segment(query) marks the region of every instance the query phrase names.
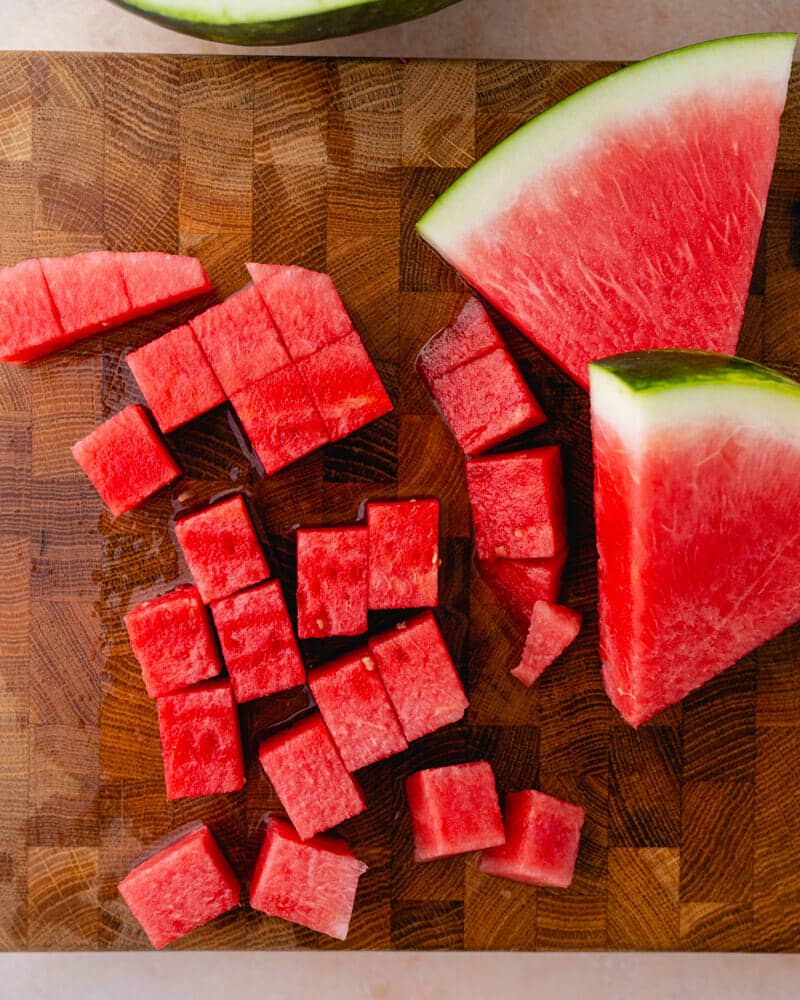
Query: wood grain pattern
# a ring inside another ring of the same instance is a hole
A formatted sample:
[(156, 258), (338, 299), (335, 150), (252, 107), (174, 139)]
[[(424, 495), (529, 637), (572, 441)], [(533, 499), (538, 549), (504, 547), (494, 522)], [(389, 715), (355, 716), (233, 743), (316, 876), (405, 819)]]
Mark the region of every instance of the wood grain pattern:
[[(462, 458), (414, 370), (414, 356), (430, 334), (453, 316), (467, 293), (459, 277), (413, 234), (415, 218), (466, 166), (534, 113), (616, 67), (596, 64), (368, 62), (38, 54), (0, 54), (0, 263), (96, 247), (193, 252), (203, 260), (223, 297), (246, 283), (245, 258), (283, 261), (331, 271), (397, 405), (396, 413), (265, 481), (255, 475), (232, 415), (223, 407), (170, 436), (186, 478), (139, 513), (112, 520), (69, 456), (68, 445), (125, 404), (141, 401), (123, 355), (214, 301), (212, 297), (175, 308), (23, 369), (5, 366), (0, 378), (0, 949), (142, 949), (148, 943), (115, 888), (132, 864), (177, 827), (203, 817), (211, 824), (244, 882), (254, 858), (262, 814), (280, 806), (254, 755), (264, 733), (309, 704), (297, 691), (241, 707), (249, 782), (237, 796), (173, 803), (165, 800), (155, 708), (147, 698), (120, 619), (130, 605), (187, 577), (171, 535), (175, 513), (236, 487), (248, 493), (270, 558), (294, 606), (293, 526), (351, 520), (365, 498), (435, 494), (442, 500), (442, 625), (471, 696), (467, 718), (361, 775), (369, 810), (341, 827), (370, 868), (362, 882), (349, 939), (344, 945), (242, 907), (184, 939), (180, 948), (358, 948), (800, 950), (800, 673), (796, 668), (800, 628), (792, 628), (676, 707), (634, 733), (609, 707), (599, 675), (587, 398), (502, 320), (499, 326), (551, 420), (523, 441), (562, 443), (571, 505), (565, 600), (584, 611), (586, 625), (576, 645), (528, 692), (508, 678), (523, 637), (474, 570)], [(526, 887), (478, 874), (471, 856), (415, 865), (401, 781), (416, 768), (480, 758), (493, 760), (501, 791), (531, 785), (584, 804), (588, 814), (573, 887), (567, 892)], [(800, 79), (794, 78), (742, 338), (742, 353), (800, 376)], [(350, 643), (306, 643), (308, 662), (320, 662)], [(397, 616), (374, 614), (374, 630)]]

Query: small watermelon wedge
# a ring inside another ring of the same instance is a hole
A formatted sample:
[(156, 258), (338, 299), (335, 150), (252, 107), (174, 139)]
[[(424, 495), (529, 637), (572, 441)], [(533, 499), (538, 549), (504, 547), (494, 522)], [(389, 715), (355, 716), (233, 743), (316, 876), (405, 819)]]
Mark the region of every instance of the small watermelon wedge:
[(800, 619), (800, 384), (750, 361), (703, 352), (657, 351), (616, 356), (590, 365), (599, 585), (600, 643), (604, 682), (611, 701), (630, 724), (637, 727)]
[(632, 65), (585, 88), (538, 116), (485, 156), (437, 200), (417, 224), (418, 233), (580, 385), (588, 387), (587, 362), (619, 352), (655, 348), (692, 348), (735, 353), (774, 161), (795, 41), (793, 34), (738, 36), (684, 48)]

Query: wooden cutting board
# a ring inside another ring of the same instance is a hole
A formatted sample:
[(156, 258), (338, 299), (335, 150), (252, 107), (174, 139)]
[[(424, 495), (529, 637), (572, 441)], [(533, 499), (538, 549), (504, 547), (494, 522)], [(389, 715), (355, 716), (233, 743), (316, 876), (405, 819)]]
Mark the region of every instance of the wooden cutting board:
[[(576, 646), (527, 693), (507, 676), (522, 638), (472, 568), (469, 512), (460, 455), (412, 369), (416, 350), (462, 303), (466, 288), (413, 234), (415, 218), (466, 166), (534, 113), (616, 67), (590, 64), (317, 61), (36, 54), (0, 55), (0, 262), (99, 247), (197, 253), (224, 297), (246, 282), (246, 260), (293, 262), (331, 272), (398, 406), (393, 415), (266, 481), (252, 473), (224, 408), (170, 436), (188, 478), (138, 513), (113, 521), (70, 457), (69, 445), (138, 395), (123, 354), (214, 301), (199, 301), (88, 342), (30, 367), (3, 366), (0, 375), (0, 945), (4, 949), (130, 949), (147, 943), (114, 888), (133, 862), (173, 828), (200, 818), (209, 821), (243, 878), (255, 853), (258, 818), (277, 803), (253, 753), (260, 735), (306, 704), (303, 694), (250, 703), (241, 712), (249, 769), (246, 789), (237, 795), (169, 804), (165, 801), (155, 708), (146, 698), (120, 618), (132, 604), (186, 578), (169, 527), (175, 511), (237, 485), (251, 497), (278, 573), (292, 595), (292, 525), (353, 520), (364, 498), (436, 494), (443, 500), (442, 623), (472, 700), (467, 719), (362, 774), (369, 810), (342, 828), (370, 869), (361, 886), (347, 948), (800, 950), (800, 628), (795, 627), (637, 733), (620, 721), (603, 694), (598, 668), (588, 399), (505, 323), (500, 325), (551, 420), (528, 440), (563, 444), (571, 505), (566, 601), (584, 611), (586, 626)], [(492, 760), (501, 790), (530, 786), (582, 803), (589, 812), (574, 885), (568, 891), (536, 890), (477, 875), (472, 857), (415, 866), (400, 780), (416, 768), (479, 757)], [(800, 376), (800, 80), (795, 76), (742, 340), (743, 353)], [(335, 948), (333, 941), (242, 908), (187, 937), (178, 948)], [(328, 657), (342, 646), (307, 644), (310, 662)]]

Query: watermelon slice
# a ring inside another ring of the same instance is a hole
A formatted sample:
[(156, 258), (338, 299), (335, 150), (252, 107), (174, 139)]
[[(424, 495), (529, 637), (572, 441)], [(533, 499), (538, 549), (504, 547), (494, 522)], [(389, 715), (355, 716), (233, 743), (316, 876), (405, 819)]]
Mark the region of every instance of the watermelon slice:
[(125, 286), (134, 316), (148, 314), (213, 290), (213, 286), (199, 260), (193, 257), (155, 252), (126, 252), (114, 254), (120, 266)]
[(298, 633), (301, 638), (319, 638), (338, 635), (356, 635), (366, 632), (368, 627), (368, 534), (365, 526), (346, 526), (346, 527), (298, 529), (296, 538), (297, 554), (297, 593)]
[(412, 500), (387, 502), (369, 502), (366, 507), (369, 549), (369, 608), (374, 609), (391, 609), (435, 606), (438, 602), (439, 544), (439, 501), (435, 499)]
[(24, 260), (13, 267), (0, 269), (0, 362), (25, 362), (51, 352), (69, 343), (71, 338), (64, 332), (47, 286), (39, 259)]
[(582, 90), (534, 119), (478, 162), (430, 208), (417, 225), (418, 232), (477, 289), (582, 386), (588, 386), (587, 362), (622, 351), (666, 347), (735, 351), (766, 202), (795, 43), (794, 34), (734, 37), (681, 49), (628, 67)]
[(505, 345), (480, 301), (471, 297), (465, 304), (454, 322), (440, 330), (421, 348), (417, 358), (417, 367), (423, 378), (430, 383), (459, 367), (495, 351), (505, 349)]
[(478, 570), (499, 601), (507, 607), (518, 621), (528, 627), (534, 604), (539, 600), (555, 602), (558, 598), (567, 552), (566, 547), (549, 559), (527, 560), (498, 559), (494, 560), (478, 560)]
[(528, 634), (520, 663), (509, 672), (526, 686), (530, 686), (564, 651), (576, 638), (581, 628), (582, 618), (580, 612), (567, 607), (553, 604), (543, 600), (537, 600), (534, 605), (531, 615)]
[(73, 341), (127, 321), (134, 313), (123, 278), (122, 268), (116, 255), (107, 251), (94, 251), (61, 258), (41, 258), (42, 269), (65, 335), (69, 340)]
[(800, 384), (751, 362), (708, 353), (667, 351), (625, 354), (591, 365), (592, 430), (595, 468), (595, 509), (599, 563), (600, 644), (605, 686), (611, 700), (628, 722), (636, 726), (675, 702), (796, 621), (800, 615)]

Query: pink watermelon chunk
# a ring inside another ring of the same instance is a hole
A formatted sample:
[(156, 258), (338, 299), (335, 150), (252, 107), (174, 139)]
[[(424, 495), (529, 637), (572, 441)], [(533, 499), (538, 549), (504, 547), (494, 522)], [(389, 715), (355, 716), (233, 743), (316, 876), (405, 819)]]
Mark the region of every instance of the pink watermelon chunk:
[(132, 253), (118, 253), (114, 255), (120, 265), (125, 286), (134, 316), (148, 314), (213, 290), (213, 286), (199, 260), (193, 257), (155, 252), (136, 252)]
[(406, 749), (408, 745), (369, 648), (364, 647), (309, 672), (309, 687), (347, 770), (353, 772)]
[(433, 614), (428, 611), (377, 636), (370, 637), (369, 646), (377, 664), (380, 675), (402, 727), (406, 740), (410, 742), (462, 718), (469, 704), (449, 651)]
[(405, 787), (410, 813), (415, 846), (415, 861), (423, 862), (501, 845), (505, 842), (503, 822), (492, 769), (487, 761), (479, 761), (419, 771), (413, 774), (406, 780)]
[(195, 587), (182, 585), (165, 594), (137, 605), (123, 617), (133, 652), (140, 666), (148, 695), (153, 699), (178, 689), (191, 686), (221, 674), (222, 666), (213, 636), (207, 612)]
[(114, 516), (118, 516), (139, 505), (179, 476), (181, 472), (140, 406), (133, 405), (125, 408), (72, 446), (72, 454), (100, 495), (103, 501)]
[(567, 889), (572, 882), (585, 813), (581, 807), (555, 798), (535, 790), (507, 793), (504, 804), (506, 844), (483, 852), (477, 861), (478, 870), (486, 874), (502, 877), (529, 884)]
[(233, 792), (241, 789), (245, 782), (244, 768), (238, 718), (230, 683), (220, 679), (175, 692), (157, 699), (157, 703), (167, 799), (171, 800)]
[(554, 604), (558, 598), (567, 552), (566, 547), (554, 556), (546, 559), (526, 560), (497, 559), (493, 560), (478, 560), (478, 570), (499, 601), (509, 609), (518, 621), (528, 627), (534, 604), (540, 599)]
[(426, 382), (430, 383), (455, 369), (497, 350), (505, 350), (505, 345), (481, 303), (475, 298), (470, 297), (453, 323), (437, 332), (421, 349), (417, 358), (417, 368)]
[(305, 669), (294, 634), (279, 581), (273, 580), (212, 602), (211, 609), (236, 702), (240, 703), (290, 689), (304, 683), (306, 678)]
[(439, 543), (439, 501), (435, 499), (415, 500), (387, 502), (369, 502), (366, 507), (369, 548), (369, 608), (374, 609), (408, 608), (434, 606), (438, 603)]
[(64, 332), (45, 280), (40, 261), (35, 259), (23, 261), (12, 267), (0, 269), (0, 362), (25, 362), (51, 352), (70, 342), (70, 336)]
[(331, 736), (320, 714), (315, 712), (287, 729), (263, 741), (259, 748), (259, 760), (282, 804), (301, 839), (306, 840), (364, 811), (366, 805), (360, 788), (344, 766)]
[(581, 628), (582, 617), (579, 611), (540, 600), (533, 605), (528, 634), (520, 663), (509, 672), (527, 687), (534, 683), (549, 665), (557, 659), (576, 638)]
[(162, 432), (167, 433), (225, 402), (225, 395), (210, 366), (191, 328), (185, 325), (172, 330), (127, 355), (126, 360)]
[(560, 453), (558, 446), (547, 447), (470, 460), (465, 467), (475, 529), (475, 542), (479, 560), (552, 558), (566, 544), (566, 517)]
[(270, 571), (244, 500), (240, 493), (176, 521), (175, 533), (189, 569), (204, 602), (208, 603), (260, 582), (270, 576)]
[(772, 172), (795, 42), (795, 35), (754, 35), (694, 45), (630, 66), (588, 87), (540, 115), (483, 158), (434, 204), (418, 224), (418, 231), (474, 286), (583, 387), (587, 387), (589, 361), (625, 351), (670, 347), (735, 352)]
[(301, 638), (317, 638), (339, 635), (357, 635), (367, 631), (368, 623), (368, 540), (366, 526), (347, 526), (347, 527), (298, 529), (296, 538), (297, 554), (297, 591), (298, 633)]
[(250, 885), (250, 906), (257, 910), (309, 928), (339, 940), (346, 940), (360, 877), (368, 867), (353, 855), (344, 841), (332, 836), (318, 836), (304, 842), (287, 822), (276, 817), (269, 818)]
[(144, 930), (154, 948), (160, 949), (238, 905), (241, 886), (208, 827), (203, 824), (135, 867), (118, 886), (121, 895)]
[(42, 258), (41, 263), (44, 275), (65, 335), (70, 340), (76, 340), (98, 331), (126, 322), (134, 313), (125, 285), (119, 260), (116, 255), (108, 251), (95, 251), (64, 258)]

